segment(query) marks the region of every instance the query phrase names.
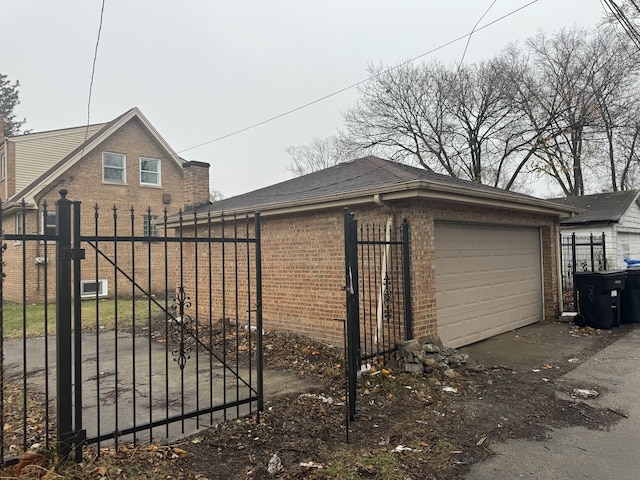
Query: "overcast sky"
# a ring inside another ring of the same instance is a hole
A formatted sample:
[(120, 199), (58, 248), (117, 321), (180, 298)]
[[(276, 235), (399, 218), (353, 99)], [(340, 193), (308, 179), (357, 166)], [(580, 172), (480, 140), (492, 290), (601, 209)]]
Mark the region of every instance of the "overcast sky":
[[(106, 0), (91, 102), (91, 123), (107, 122), (137, 105), (159, 132), (183, 158), (211, 163), (211, 187), (229, 197), (288, 179), (286, 146), (308, 143), (313, 136), (326, 137), (342, 125), (342, 115), (358, 97), (354, 88), (260, 127), (198, 148), (190, 148), (295, 108), (365, 79), (368, 64), (394, 64), (421, 55), (470, 32), (483, 13), (494, 4), (479, 26), (485, 25), (527, 4), (532, 0), (317, 0), (262, 0), (246, 1), (182, 0)], [(0, 72), (21, 83), (18, 116), (28, 118), (26, 128), (42, 131), (86, 124), (89, 86), (102, 0), (2, 0), (0, 39)], [(534, 36), (538, 30), (553, 31), (565, 26), (595, 27), (604, 13), (600, 0), (540, 0), (472, 36), (465, 60), (471, 62), (491, 57), (511, 42)], [(466, 41), (461, 40), (417, 61), (436, 58), (445, 63), (460, 62)]]

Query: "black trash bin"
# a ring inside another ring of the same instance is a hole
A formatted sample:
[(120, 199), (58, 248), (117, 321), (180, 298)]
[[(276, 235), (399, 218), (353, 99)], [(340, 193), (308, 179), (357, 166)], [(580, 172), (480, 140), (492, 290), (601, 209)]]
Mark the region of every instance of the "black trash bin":
[(626, 270), (626, 277), (624, 289), (621, 296), (621, 323), (627, 324), (636, 323), (640, 323), (640, 269), (640, 265), (630, 268)]
[(574, 280), (579, 302), (580, 313), (584, 318), (586, 325), (594, 328), (607, 329), (620, 325), (621, 301), (621, 293), (625, 287), (626, 271), (576, 272)]

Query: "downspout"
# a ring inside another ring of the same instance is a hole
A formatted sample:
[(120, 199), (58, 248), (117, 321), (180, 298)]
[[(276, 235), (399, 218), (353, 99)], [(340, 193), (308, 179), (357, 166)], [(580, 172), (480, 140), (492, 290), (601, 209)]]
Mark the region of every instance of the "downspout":
[(394, 227), (394, 221), (395, 213), (391, 207), (383, 202), (379, 194), (375, 194), (373, 198), (375, 204), (381, 206), (387, 210), (388, 214), (385, 231), (385, 245), (381, 267), (381, 280), (379, 296), (377, 304), (377, 325), (375, 339), (376, 346), (379, 341), (379, 332), (381, 332), (383, 328), (384, 302), (387, 291), (387, 287), (388, 279), (387, 275), (390, 252), (391, 233)]
[(6, 137), (3, 141), (4, 153), (5, 157), (4, 168), (3, 175), (4, 173), (4, 199), (5, 201), (9, 198), (8, 193), (8, 186), (9, 178), (7, 170), (8, 170), (9, 159), (8, 148), (8, 143)]

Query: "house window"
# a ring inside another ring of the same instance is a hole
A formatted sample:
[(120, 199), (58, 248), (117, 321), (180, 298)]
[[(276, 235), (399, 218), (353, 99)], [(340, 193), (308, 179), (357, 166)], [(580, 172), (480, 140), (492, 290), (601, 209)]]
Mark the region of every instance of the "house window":
[(140, 157), (140, 185), (146, 185), (161, 186), (161, 175), (160, 160), (152, 158)]
[(158, 236), (158, 231), (157, 226), (153, 222), (159, 217), (156, 215), (144, 215), (144, 237), (154, 237)]
[(15, 233), (18, 235), (22, 235), (25, 233), (24, 230), (24, 217), (22, 212), (18, 212), (15, 217)]
[(44, 222), (43, 229), (45, 236), (49, 237), (57, 235), (56, 234), (57, 218), (55, 211), (47, 211), (44, 217)]
[(100, 298), (107, 297), (108, 295), (108, 279), (101, 279), (97, 281), (93, 280), (82, 280), (80, 283), (80, 294), (82, 299), (89, 298), (96, 298), (96, 296)]
[(7, 164), (6, 159), (6, 155), (7, 154), (3, 153), (0, 159), (0, 180), (4, 180), (6, 178)]
[(123, 184), (126, 183), (126, 156), (122, 154), (103, 152), (103, 182), (110, 183), (119, 183)]

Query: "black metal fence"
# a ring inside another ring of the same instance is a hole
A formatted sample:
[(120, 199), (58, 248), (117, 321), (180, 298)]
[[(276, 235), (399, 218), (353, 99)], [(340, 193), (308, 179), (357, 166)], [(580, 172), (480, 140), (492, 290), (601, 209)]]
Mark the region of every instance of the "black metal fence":
[(149, 209), (139, 216), (131, 206), (121, 214), (115, 205), (102, 213), (97, 204), (88, 215), (82, 215), (80, 202), (69, 201), (63, 189), (55, 208), (56, 233), (28, 234), (29, 225), (47, 225), (52, 216), (46, 205), (40, 210), (31, 212), (25, 203), (11, 209), (0, 208), (0, 230), (12, 230), (11, 221), (15, 221), (15, 233), (5, 233), (0, 264), (4, 278), (0, 292), (0, 353), (3, 383), (2, 420), (13, 427), (2, 432), (0, 456), (9, 448), (25, 451), (37, 443), (66, 455), (75, 450), (75, 458), (80, 460), (82, 446), (96, 444), (98, 454), (103, 443), (170, 440), (216, 422), (218, 418), (236, 417), (262, 410), (262, 306), (260, 217), (214, 221), (208, 216), (203, 218), (182, 212), (168, 217), (166, 210), (156, 216)]
[(575, 305), (574, 276), (576, 272), (591, 271), (600, 271), (607, 270), (608, 266), (606, 254), (606, 241), (604, 232), (598, 236), (591, 234), (588, 236), (577, 236), (574, 232), (572, 235), (560, 235), (561, 253), (561, 264), (563, 307), (563, 311), (575, 311)]
[(389, 220), (386, 225), (359, 225), (352, 212), (345, 210), (345, 256), (347, 323), (347, 338), (349, 402), (349, 410), (351, 419), (355, 414), (355, 400), (357, 372), (371, 367), (374, 363), (383, 363), (396, 349), (398, 343), (412, 338), (411, 295), (409, 251), (409, 225), (406, 218), (398, 228)]

